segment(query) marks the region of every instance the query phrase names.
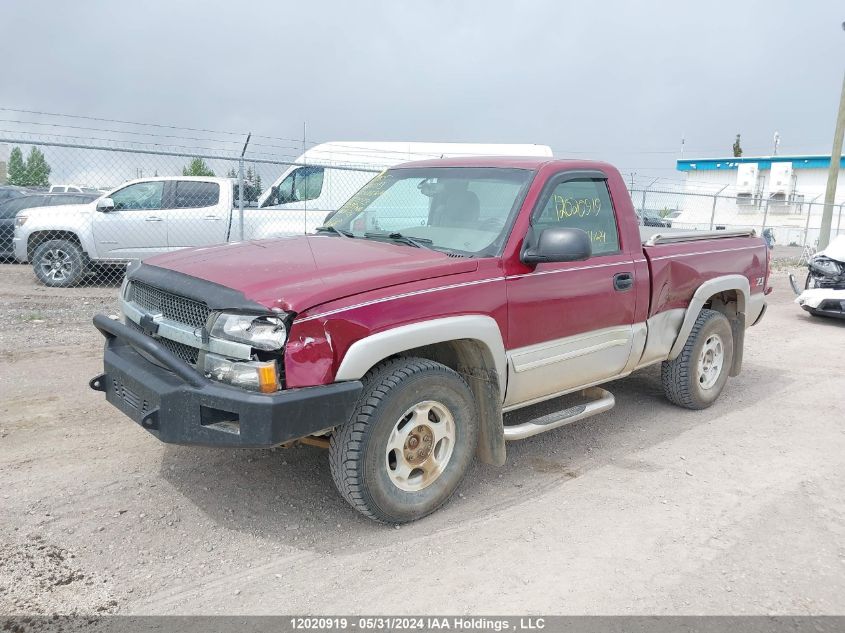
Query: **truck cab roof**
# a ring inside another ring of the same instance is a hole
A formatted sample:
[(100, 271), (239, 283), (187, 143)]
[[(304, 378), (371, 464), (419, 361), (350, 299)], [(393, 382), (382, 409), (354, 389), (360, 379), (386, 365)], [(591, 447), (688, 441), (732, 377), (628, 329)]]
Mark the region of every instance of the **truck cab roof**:
[(524, 169), (536, 171), (545, 166), (549, 166), (559, 169), (596, 169), (604, 171), (608, 169), (614, 169), (610, 164), (600, 161), (576, 159), (561, 159), (543, 156), (476, 156), (472, 157), (458, 157), (416, 161), (403, 163), (392, 168), (397, 169), (428, 167), (448, 167)]

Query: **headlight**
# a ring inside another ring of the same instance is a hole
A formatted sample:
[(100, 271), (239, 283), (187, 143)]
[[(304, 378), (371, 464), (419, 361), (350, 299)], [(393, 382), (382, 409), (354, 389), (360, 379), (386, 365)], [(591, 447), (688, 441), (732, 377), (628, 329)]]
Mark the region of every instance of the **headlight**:
[(280, 384), (276, 361), (235, 361), (215, 354), (205, 353), (200, 363), (204, 373), (212, 379), (245, 389), (265, 393), (272, 393), (280, 389)]
[(810, 261), (810, 268), (823, 274), (835, 276), (840, 274), (840, 267), (838, 263), (827, 258), (820, 257)]
[(211, 337), (225, 339), (247, 344), (258, 350), (269, 351), (280, 350), (286, 342), (287, 333), (284, 321), (281, 317), (269, 315), (255, 315), (228, 313), (221, 313), (215, 321), (210, 332)]
[(18, 215), (15, 219), (15, 227), (17, 228), (21, 227), (25, 224), (27, 220), (27, 216)]

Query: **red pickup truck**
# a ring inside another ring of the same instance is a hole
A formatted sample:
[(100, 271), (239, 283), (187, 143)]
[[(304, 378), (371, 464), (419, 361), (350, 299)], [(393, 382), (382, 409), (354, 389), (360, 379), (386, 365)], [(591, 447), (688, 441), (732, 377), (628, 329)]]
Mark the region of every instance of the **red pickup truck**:
[[(414, 520), (436, 510), (453, 494), (474, 457), (499, 466), (505, 462), (505, 441), (524, 438), (611, 409), (615, 397), (598, 385), (659, 362), (666, 398), (680, 406), (698, 410), (714, 403), (729, 377), (740, 372), (745, 329), (762, 318), (768, 286), (768, 248), (753, 232), (678, 232), (640, 227), (620, 172), (604, 162), (494, 157), (410, 162), (379, 174), (311, 235), (184, 250), (154, 257), (128, 270), (120, 295), (122, 318), (97, 315), (93, 322), (105, 337), (104, 373), (91, 380), (91, 388), (105, 392), (108, 401), (164, 442), (229, 447), (273, 447), (299, 441), (328, 447), (331, 472), (341, 494), (353, 507), (374, 520), (397, 523)], [(575, 402), (560, 412), (510, 426), (503, 423), (503, 413), (569, 393)]]

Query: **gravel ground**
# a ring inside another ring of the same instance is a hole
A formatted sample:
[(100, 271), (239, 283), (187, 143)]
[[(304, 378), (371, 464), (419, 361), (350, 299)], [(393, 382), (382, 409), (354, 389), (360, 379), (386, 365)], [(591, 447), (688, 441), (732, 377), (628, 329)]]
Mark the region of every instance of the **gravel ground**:
[(280, 613), (845, 614), (845, 385), (841, 365), (845, 324), (810, 317), (791, 302), (785, 271), (776, 271), (768, 316), (748, 334), (744, 370), (709, 411), (693, 412), (672, 407), (662, 398), (657, 367), (611, 384), (618, 406), (608, 413), (512, 445), (504, 468), (475, 464), (456, 499), (435, 515), (400, 529), (372, 524), (349, 508), (333, 490), (325, 452), (315, 448), (233, 451), (163, 445), (123, 417), (86, 384), (101, 369), (101, 339), (89, 323), (92, 313), (113, 310), (116, 287), (55, 290), (37, 286), (28, 267), (0, 264), (0, 477), (0, 613), (249, 614)]

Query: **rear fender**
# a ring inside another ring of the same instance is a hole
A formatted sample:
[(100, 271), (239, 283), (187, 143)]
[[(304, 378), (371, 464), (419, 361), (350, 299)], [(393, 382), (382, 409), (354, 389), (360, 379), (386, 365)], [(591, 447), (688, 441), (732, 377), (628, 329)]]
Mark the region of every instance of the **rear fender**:
[(668, 359), (673, 360), (679, 356), (701, 311), (706, 303), (721, 293), (731, 291), (736, 292), (737, 302), (736, 309), (733, 315), (726, 313), (731, 323), (734, 341), (734, 360), (731, 371), (731, 375), (737, 375), (741, 367), (744, 338), (744, 332), (746, 325), (745, 315), (750, 301), (750, 284), (748, 279), (741, 275), (727, 275), (708, 280), (701, 284), (692, 297), (678, 335), (670, 351)]

